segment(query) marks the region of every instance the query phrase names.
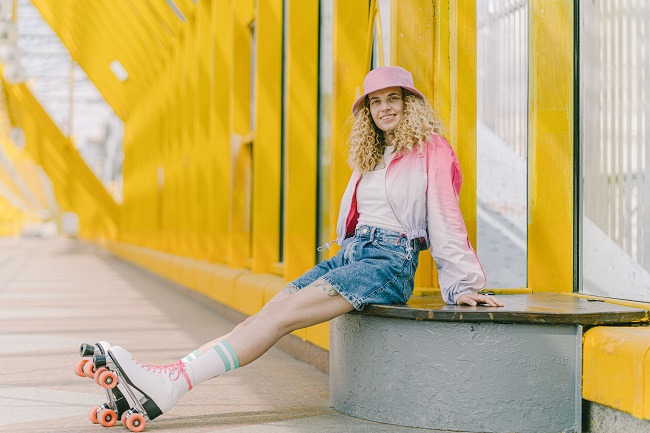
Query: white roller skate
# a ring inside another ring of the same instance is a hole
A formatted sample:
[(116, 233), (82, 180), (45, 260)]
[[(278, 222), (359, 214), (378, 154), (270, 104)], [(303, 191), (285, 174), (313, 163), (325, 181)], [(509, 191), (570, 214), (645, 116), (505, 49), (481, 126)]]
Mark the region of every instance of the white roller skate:
[(111, 346), (107, 341), (100, 341), (94, 345), (88, 344), (82, 344), (80, 348), (80, 355), (83, 359), (75, 366), (75, 372), (78, 376), (93, 379), (99, 384), (106, 389), (108, 402), (101, 405), (92, 407), (88, 412), (89, 419), (94, 423), (109, 427), (113, 426), (121, 416), (130, 409), (131, 404), (127, 399), (124, 392), (124, 387), (117, 387), (117, 377), (104, 366), (98, 367), (95, 366), (95, 358), (100, 361), (106, 357), (107, 353)]

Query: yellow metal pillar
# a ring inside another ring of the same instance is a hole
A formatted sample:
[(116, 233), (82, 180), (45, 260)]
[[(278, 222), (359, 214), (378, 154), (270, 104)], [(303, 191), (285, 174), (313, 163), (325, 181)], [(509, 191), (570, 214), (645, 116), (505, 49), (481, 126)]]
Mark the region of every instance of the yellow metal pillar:
[(285, 126), (286, 148), (285, 180), (286, 190), (286, 219), (284, 243), (285, 280), (293, 280), (314, 266), (316, 254), (316, 208), (318, 105), (318, 54), (319, 34), (318, 27), (319, 7), (318, 2), (290, 2), (287, 21), (289, 25), (287, 32), (286, 72), (286, 111)]
[(182, 242), (181, 215), (182, 211), (179, 198), (182, 198), (182, 185), (180, 173), (182, 157), (180, 146), (182, 139), (182, 106), (181, 101), (183, 90), (181, 81), (183, 64), (182, 52), (183, 40), (182, 33), (174, 45), (171, 56), (170, 99), (169, 123), (170, 121), (169, 150), (166, 160), (169, 167), (165, 174), (169, 204), (168, 208), (170, 227), (170, 252), (181, 255), (183, 251)]
[(254, 7), (252, 0), (233, 1), (232, 52), (230, 99), (231, 116), (230, 121), (230, 142), (233, 162), (232, 193), (232, 202), (230, 218), (231, 235), (229, 249), (229, 265), (236, 268), (250, 266), (251, 248), (251, 206), (252, 184), (252, 157), (253, 135), (251, 117), (251, 59), (252, 41), (251, 26), (254, 22)]
[[(476, 246), (476, 40), (476, 11), (474, 2), (459, 2), (444, 0), (433, 2), (425, 2), (418, 0), (392, 2), (391, 15), (391, 42), (393, 63), (412, 71), (416, 87), (423, 92), (441, 117), (446, 127), (443, 134), (457, 152), (463, 175), (463, 184), (460, 201), (470, 241)], [(429, 254), (422, 254), (416, 278), (416, 285), (420, 287), (437, 286), (437, 273)]]
[[(318, 2), (295, 2), (289, 2), (286, 21), (289, 27), (286, 31), (287, 43), (286, 60), (286, 111), (285, 126), (286, 148), (285, 178), (286, 202), (284, 245), (284, 276), (287, 281), (291, 281), (314, 266), (316, 255), (316, 214), (318, 115), (318, 91), (319, 7)], [(329, 348), (329, 324), (322, 324), (294, 333), (324, 348)]]
[(171, 48), (170, 57), (161, 76), (161, 88), (167, 89), (166, 96), (160, 100), (160, 120), (166, 119), (160, 122), (160, 127), (161, 135), (160, 139), (161, 155), (159, 164), (156, 170), (156, 178), (158, 201), (158, 209), (160, 225), (161, 251), (171, 252), (173, 247), (173, 228), (170, 209), (172, 202), (170, 181), (171, 167), (171, 143), (173, 131), (172, 105), (172, 101), (174, 93), (173, 86), (173, 75), (174, 67), (172, 61), (177, 44), (173, 43)]
[(196, 74), (196, 115), (194, 119), (195, 155), (198, 206), (197, 225), (196, 229), (198, 250), (195, 256), (202, 260), (208, 260), (213, 254), (215, 245), (212, 238), (213, 232), (211, 222), (213, 216), (214, 202), (213, 183), (211, 179), (211, 157), (212, 151), (209, 134), (210, 130), (210, 84), (211, 64), (213, 60), (212, 52), (211, 27), (210, 21), (211, 17), (210, 2), (203, 1), (198, 3), (195, 9), (195, 52), (197, 69)]
[(443, 0), (437, 2), (434, 7), (434, 69), (433, 80), (434, 104), (446, 126), (445, 135), (457, 153), (463, 175), (463, 186), (461, 192), (461, 207), (471, 243), (476, 245), (476, 11), (474, 2), (459, 2)]
[[(434, 68), (438, 65), (434, 64), (434, 46), (437, 42), (434, 31), (435, 27), (434, 3), (430, 2), (423, 2), (419, 0), (408, 0), (399, 2), (393, 1), (391, 5), (391, 57), (393, 65), (401, 66), (410, 71), (413, 75), (415, 85), (433, 105), (434, 109), (438, 109), (435, 97), (438, 93), (434, 88)], [(416, 291), (420, 291), (426, 287), (437, 286), (437, 273), (430, 254), (427, 252), (419, 255), (419, 263), (415, 278)]]
[(530, 4), (529, 134), (528, 171), (529, 175), (528, 210), (528, 286), (535, 292), (571, 292), (573, 288), (573, 126), (573, 78), (573, 0), (531, 0)]
[(204, 205), (201, 188), (199, 181), (200, 160), (199, 151), (201, 144), (199, 140), (198, 126), (199, 108), (198, 70), (199, 66), (199, 53), (198, 17), (194, 9), (189, 11), (186, 16), (187, 22), (185, 30), (186, 42), (184, 49), (186, 60), (186, 86), (183, 98), (185, 102), (184, 121), (183, 129), (185, 133), (185, 139), (183, 144), (184, 152), (184, 164), (183, 177), (186, 183), (184, 199), (184, 203), (187, 213), (185, 218), (186, 226), (186, 234), (189, 248), (186, 256), (197, 259), (205, 258), (205, 255), (200, 252), (201, 238), (199, 231), (200, 210)]
[(259, 273), (270, 273), (279, 257), (280, 191), (282, 112), (283, 108), (282, 101), (282, 30), (283, 0), (258, 0), (256, 13), (255, 84), (255, 94), (254, 121), (255, 137), (253, 147), (253, 196), (252, 271)]
[[(351, 172), (347, 164), (348, 154), (347, 138), (349, 130), (345, 123), (350, 116), (352, 103), (363, 91), (363, 80), (369, 69), (369, 65), (365, 64), (366, 52), (367, 28), (369, 1), (335, 1), (333, 17), (334, 28), (333, 35), (333, 62), (334, 66), (332, 102), (333, 110), (331, 119), (332, 125), (331, 137), (330, 202), (330, 220), (331, 224), (330, 239), (335, 237), (340, 201), (348, 181)], [(335, 253), (330, 249), (330, 254)]]
[(182, 42), (180, 51), (181, 65), (179, 80), (180, 91), (179, 96), (179, 103), (180, 139), (179, 143), (180, 163), (177, 181), (179, 187), (178, 196), (178, 205), (181, 233), (181, 249), (177, 252), (184, 257), (193, 257), (195, 249), (196, 239), (193, 235), (195, 223), (196, 194), (193, 173), (194, 163), (191, 150), (194, 145), (193, 141), (194, 137), (193, 130), (194, 123), (192, 119), (195, 112), (193, 80), (194, 60), (192, 54), (194, 41), (192, 28), (194, 16), (186, 16), (187, 21), (180, 38)]
[(230, 129), (231, 123), (230, 96), (233, 53), (232, 33), (233, 21), (231, 0), (213, 0), (211, 4), (211, 37), (213, 44), (209, 92), (210, 151), (211, 171), (211, 181), (213, 185), (214, 206), (212, 220), (214, 234), (210, 242), (215, 245), (210, 258), (215, 262), (225, 263), (229, 261), (227, 255), (231, 237), (229, 220), (232, 199), (231, 182), (231, 140)]

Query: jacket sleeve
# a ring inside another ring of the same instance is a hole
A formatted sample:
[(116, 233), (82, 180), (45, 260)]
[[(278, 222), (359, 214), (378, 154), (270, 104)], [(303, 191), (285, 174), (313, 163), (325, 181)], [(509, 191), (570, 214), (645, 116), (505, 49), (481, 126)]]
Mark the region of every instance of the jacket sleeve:
[(443, 301), (454, 305), (462, 294), (480, 291), (485, 285), (485, 276), (478, 258), (469, 241), (466, 226), (459, 205), (459, 195), (462, 182), (462, 176), (457, 158), (451, 147), (444, 138), (437, 136), (428, 144), (427, 167), (427, 226), (431, 253), (436, 263)]

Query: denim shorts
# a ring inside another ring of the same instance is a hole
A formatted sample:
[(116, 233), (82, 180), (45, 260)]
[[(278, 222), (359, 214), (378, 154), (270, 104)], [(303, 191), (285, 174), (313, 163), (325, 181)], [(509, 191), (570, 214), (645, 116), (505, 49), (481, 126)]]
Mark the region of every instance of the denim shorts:
[(412, 294), (414, 283), (413, 278), (417, 267), (420, 248), (419, 240), (408, 241), (404, 234), (370, 226), (360, 226), (356, 228), (355, 235), (344, 240), (337, 255), (320, 263), (302, 276), (289, 284), (299, 290), (321, 278), (328, 282), (339, 294), (347, 299), (357, 310), (362, 310), (366, 304), (405, 304)]

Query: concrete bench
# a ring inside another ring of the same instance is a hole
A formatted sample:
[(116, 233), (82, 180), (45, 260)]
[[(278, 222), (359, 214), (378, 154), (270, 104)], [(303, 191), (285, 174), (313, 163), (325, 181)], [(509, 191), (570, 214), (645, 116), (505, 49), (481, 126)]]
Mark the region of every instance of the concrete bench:
[(562, 294), (499, 295), (505, 308), (446, 306), (438, 296), (414, 298), (407, 306), (369, 306), (362, 312), (354, 312), (335, 319), (331, 326), (330, 371), (331, 398), (335, 408), (342, 413), (373, 421), (407, 426), (456, 431), (540, 433), (549, 432), (580, 432), (582, 423), (582, 341), (585, 328), (601, 325), (648, 324), (648, 311)]

